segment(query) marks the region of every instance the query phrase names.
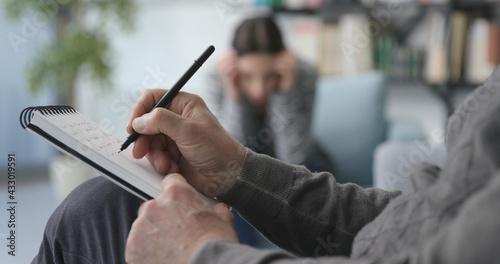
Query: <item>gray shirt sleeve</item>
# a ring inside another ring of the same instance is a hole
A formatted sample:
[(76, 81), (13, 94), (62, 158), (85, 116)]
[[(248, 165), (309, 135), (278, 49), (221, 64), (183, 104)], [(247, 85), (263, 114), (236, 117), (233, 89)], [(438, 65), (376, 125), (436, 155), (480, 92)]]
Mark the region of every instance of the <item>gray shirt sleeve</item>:
[[(233, 264), (264, 263), (280, 264), (363, 263), (381, 263), (388, 264), (413, 263), (493, 263), (500, 259), (498, 248), (500, 242), (498, 216), (500, 209), (500, 174), (496, 175), (488, 186), (470, 198), (450, 224), (416, 248), (405, 248), (390, 256), (379, 259), (350, 259), (345, 256), (325, 256), (334, 254), (349, 255), (348, 248), (342, 244), (350, 244), (357, 230), (376, 216), (390, 200), (399, 195), (399, 192), (388, 192), (370, 189), (364, 190), (352, 185), (339, 185), (332, 176), (324, 173), (316, 174), (309, 173), (301, 167), (287, 165), (247, 150), (243, 167), (235, 183), (220, 199), (235, 207), (245, 218), (279, 246), (303, 258), (297, 259), (280, 250), (262, 250), (224, 240), (219, 240), (206, 243), (192, 260), (192, 264), (229, 263)], [(294, 175), (289, 178), (283, 175)]]
[(301, 60), (299, 60), (296, 81), (291, 90), (285, 93), (275, 92), (271, 98), (268, 111), (267, 122), (274, 135), (274, 140), (275, 154), (277, 158), (291, 164), (308, 164), (308, 158), (311, 158), (316, 150), (312, 139), (310, 135), (310, 131), (314, 99), (315, 95), (317, 76), (316, 67)]
[(400, 192), (389, 192), (378, 189), (365, 189), (353, 184), (339, 184), (330, 173), (312, 173), (302, 166), (294, 166), (264, 155), (259, 154), (247, 149), (245, 160), (238, 177), (229, 190), (218, 198), (233, 207), (244, 218), (272, 242), (278, 246), (298, 256), (306, 257), (312, 256), (318, 251), (317, 247), (318, 241), (322, 240), (326, 243), (335, 244), (332, 254), (341, 255), (346, 255), (350, 254), (352, 242), (355, 236), (360, 229), (375, 218), (384, 208), (390, 200), (398, 196)]
[[(469, 263), (496, 263), (500, 258), (498, 247), (500, 243), (498, 216), (500, 209), (500, 173), (497, 173), (490, 183), (481, 191), (471, 197), (464, 205), (453, 221), (446, 227), (417, 248), (409, 248), (403, 249), (389, 257), (380, 259), (349, 259), (345, 257), (326, 257), (295, 259), (278, 250), (262, 250), (256, 249), (230, 241), (220, 240), (206, 243), (191, 262), (192, 264), (203, 263), (207, 264), (216, 263), (246, 264), (250, 263), (259, 264), (269, 263), (276, 264), (357, 264), (365, 263), (378, 264), (452, 263), (462, 264)], [(325, 244), (315, 242), (314, 245), (325, 248)], [(290, 232), (304, 232), (298, 229)]]
[(218, 119), (221, 124), (229, 134), (241, 143), (246, 146), (248, 145), (247, 139), (251, 135), (257, 134), (257, 121), (252, 109), (253, 109), (249, 101), (244, 98), (240, 101), (233, 100), (225, 95), (222, 81), (216, 68), (213, 68), (208, 76), (206, 81), (208, 92), (207, 103), (210, 109)]

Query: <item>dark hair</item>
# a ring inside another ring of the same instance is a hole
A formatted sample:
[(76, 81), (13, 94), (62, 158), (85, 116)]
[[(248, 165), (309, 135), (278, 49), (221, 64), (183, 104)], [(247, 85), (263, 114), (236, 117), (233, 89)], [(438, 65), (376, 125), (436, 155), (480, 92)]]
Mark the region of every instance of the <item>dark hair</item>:
[(233, 41), (233, 47), (236, 51), (238, 55), (242, 55), (252, 53), (258, 53), (260, 52), (276, 54), (284, 50), (285, 48), (280, 30), (272, 17), (267, 16), (265, 17), (258, 17), (245, 20), (236, 29)]

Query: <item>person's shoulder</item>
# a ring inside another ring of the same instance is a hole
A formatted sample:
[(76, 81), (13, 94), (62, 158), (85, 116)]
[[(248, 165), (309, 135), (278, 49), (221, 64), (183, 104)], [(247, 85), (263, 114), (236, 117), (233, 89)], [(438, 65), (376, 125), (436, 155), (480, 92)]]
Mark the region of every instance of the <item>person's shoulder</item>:
[(206, 74), (207, 78), (215, 80), (220, 80), (220, 74), (217, 66), (215, 65), (208, 65), (207, 69), (206, 70)]
[(317, 74), (317, 68), (315, 64), (299, 56), (297, 56), (297, 67), (300, 75), (307, 76), (316, 76)]
[(222, 89), (222, 80), (218, 67), (215, 65), (210, 65), (206, 70), (206, 74), (205, 79), (208, 90), (215, 94), (221, 93)]

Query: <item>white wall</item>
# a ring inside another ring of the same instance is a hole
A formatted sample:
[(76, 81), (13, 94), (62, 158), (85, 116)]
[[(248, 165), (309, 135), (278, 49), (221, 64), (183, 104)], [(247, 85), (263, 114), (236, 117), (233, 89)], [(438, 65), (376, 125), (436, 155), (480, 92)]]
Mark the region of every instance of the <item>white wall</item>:
[[(22, 129), (19, 122), (19, 117), (20, 113), (25, 107), (35, 105), (42, 105), (54, 103), (53, 97), (50, 93), (46, 92), (34, 95), (28, 95), (26, 87), (26, 80), (24, 68), (36, 52), (38, 48), (49, 40), (51, 36), (50, 27), (33, 23), (33, 13), (23, 17), (23, 22), (13, 23), (7, 20), (3, 7), (3, 0), (0, 4), (0, 93), (0, 157), (7, 157), (7, 153), (13, 153), (17, 155), (20, 166), (35, 165), (33, 166), (44, 164), (54, 151), (48, 144), (30, 134)], [(1, 163), (0, 168), (6, 167), (6, 164)], [(16, 39), (21, 42), (15, 42)]]
[(217, 59), (229, 46), (234, 27), (244, 14), (249, 12), (248, 5), (240, 4), (222, 13), (214, 7), (214, 1), (192, 1), (179, 3), (155, 1), (148, 1), (142, 4), (134, 33), (130, 34), (119, 32), (113, 33), (112, 38), (115, 55), (113, 59), (116, 66), (114, 80), (114, 91), (103, 96), (95, 93), (89, 93), (91, 84), (83, 82), (80, 85), (83, 100), (80, 104), (80, 109), (105, 126), (112, 132), (125, 138), (125, 126), (128, 119), (129, 110), (139, 95), (141, 91), (147, 88), (170, 88), (202, 52), (210, 45), (217, 47), (214, 54), (186, 85), (183, 91), (192, 92), (204, 97), (206, 93), (204, 78), (210, 68), (215, 66)]

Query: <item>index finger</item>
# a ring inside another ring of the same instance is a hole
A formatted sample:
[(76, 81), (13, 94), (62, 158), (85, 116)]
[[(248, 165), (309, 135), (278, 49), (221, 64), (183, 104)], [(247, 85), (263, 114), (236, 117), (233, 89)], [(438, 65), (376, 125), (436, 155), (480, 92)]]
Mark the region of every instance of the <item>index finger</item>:
[(186, 180), (181, 174), (177, 173), (171, 173), (167, 175), (166, 175), (162, 181), (161, 184), (161, 189), (163, 192), (167, 185), (172, 183), (175, 182), (185, 185), (189, 185), (188, 184)]
[(152, 109), (156, 104), (168, 90), (164, 89), (148, 89), (144, 90), (136, 103), (131, 109), (130, 114), (129, 120), (126, 127), (127, 133), (131, 133), (133, 130), (132, 125), (132, 121), (136, 118), (141, 116), (147, 113), (152, 110)]
[(199, 210), (203, 210), (211, 208), (215, 204), (214, 200), (207, 197), (197, 192), (187, 181), (184, 176), (178, 173), (171, 173), (164, 178), (161, 183), (161, 188), (162, 192), (158, 198), (162, 198), (167, 200), (174, 201)]

